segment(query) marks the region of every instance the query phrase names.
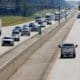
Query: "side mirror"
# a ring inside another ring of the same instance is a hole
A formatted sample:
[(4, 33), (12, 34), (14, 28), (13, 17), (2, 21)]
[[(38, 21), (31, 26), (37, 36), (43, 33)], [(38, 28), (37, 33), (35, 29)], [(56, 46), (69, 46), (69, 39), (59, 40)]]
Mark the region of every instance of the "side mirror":
[(75, 47), (76, 48), (79, 46), (76, 44)]
[(58, 45), (59, 48), (61, 48), (61, 45)]

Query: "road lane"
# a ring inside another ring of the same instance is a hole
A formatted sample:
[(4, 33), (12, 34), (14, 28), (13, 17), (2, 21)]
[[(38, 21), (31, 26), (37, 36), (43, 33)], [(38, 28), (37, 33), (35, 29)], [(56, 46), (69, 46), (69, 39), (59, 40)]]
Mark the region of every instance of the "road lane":
[[(31, 32), (31, 36), (30, 37), (22, 36), (20, 37), (20, 41), (19, 42), (15, 42), (15, 45), (12, 47), (6, 46), (8, 47), (4, 46), (5, 47), (1, 46), (1, 41), (2, 37), (6, 36), (10, 36), (11, 34), (12, 29), (16, 26), (11, 26), (9, 27), (2, 28), (2, 36), (0, 38), (0, 55), (4, 54), (5, 52), (15, 47), (26, 40), (29, 39), (35, 35), (39, 33), (35, 32)], [(46, 28), (43, 28), (42, 31), (50, 27), (51, 27), (51, 25), (47, 25)], [(57, 22), (55, 21), (54, 21), (52, 22), (54, 26)], [(24, 26), (22, 25), (27, 24), (29, 23), (24, 23), (24, 24), (20, 24), (19, 26)]]
[[(68, 36), (64, 42), (65, 43), (71, 43), (78, 44), (78, 48), (76, 50), (77, 55), (75, 59), (60, 59), (60, 55), (59, 54), (58, 58), (55, 64), (56, 65), (53, 65), (48, 75), (46, 80), (80, 80), (80, 35), (79, 37), (80, 31), (80, 20), (78, 19), (77, 19), (73, 26), (73, 27)], [(60, 54), (60, 52), (58, 53)]]
[[(59, 30), (55, 35), (51, 38), (41, 47), (25, 62), (15, 73), (12, 77), (11, 75), (11, 78), (8, 80), (43, 80), (41, 79), (44, 74), (45, 70), (46, 70), (48, 65), (49, 65), (50, 62), (53, 57), (55, 58), (54, 55), (56, 55), (56, 51), (57, 47), (58, 44), (63, 41), (64, 37), (68, 36), (67, 35), (67, 34), (71, 28), (70, 23), (72, 22), (67, 23), (69, 24), (65, 24), (65, 26), (64, 26), (60, 29)], [(66, 28), (66, 32), (65, 30)]]

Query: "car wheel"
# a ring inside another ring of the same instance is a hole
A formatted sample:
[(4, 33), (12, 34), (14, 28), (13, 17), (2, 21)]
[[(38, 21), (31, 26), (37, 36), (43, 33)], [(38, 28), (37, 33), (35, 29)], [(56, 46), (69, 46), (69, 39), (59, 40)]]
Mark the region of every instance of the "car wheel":
[(28, 33), (28, 36), (30, 36), (30, 33)]
[(14, 46), (14, 44), (11, 44), (11, 46)]
[(62, 53), (61, 56), (62, 59), (64, 57)]
[(23, 36), (23, 34), (20, 35)]
[(20, 41), (20, 38), (17, 40)]
[(0, 34), (1, 36), (1, 32), (0, 30)]
[(18, 41), (20, 41), (19, 37), (17, 40)]
[(76, 56), (75, 52), (74, 54), (73, 52), (73, 58), (77, 57)]
[(1, 45), (4, 46), (4, 44)]

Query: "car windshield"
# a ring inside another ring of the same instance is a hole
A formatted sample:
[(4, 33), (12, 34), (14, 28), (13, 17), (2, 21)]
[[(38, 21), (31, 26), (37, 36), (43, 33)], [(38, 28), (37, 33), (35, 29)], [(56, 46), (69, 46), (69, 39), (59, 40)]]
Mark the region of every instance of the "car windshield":
[(41, 17), (40, 16), (36, 16), (35, 19), (40, 19)]
[(14, 27), (17, 28), (21, 28), (19, 27)]
[(30, 26), (28, 27), (35, 27), (35, 24), (33, 23), (28, 25)]
[(70, 46), (70, 47), (75, 45), (73, 44), (63, 44), (63, 46)]
[(52, 16), (48, 15), (47, 14), (46, 18), (50, 18)]
[(13, 32), (12, 36), (13, 34), (13, 36), (19, 34), (18, 32)]

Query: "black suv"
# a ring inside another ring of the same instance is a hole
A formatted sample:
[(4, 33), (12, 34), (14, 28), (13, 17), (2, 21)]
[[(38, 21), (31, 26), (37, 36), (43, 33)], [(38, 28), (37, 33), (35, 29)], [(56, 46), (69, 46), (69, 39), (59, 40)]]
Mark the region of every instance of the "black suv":
[(76, 57), (76, 53), (75, 48), (79, 45), (69, 44), (70, 43), (66, 44), (59, 45), (59, 48), (61, 48), (61, 58), (75, 58)]

